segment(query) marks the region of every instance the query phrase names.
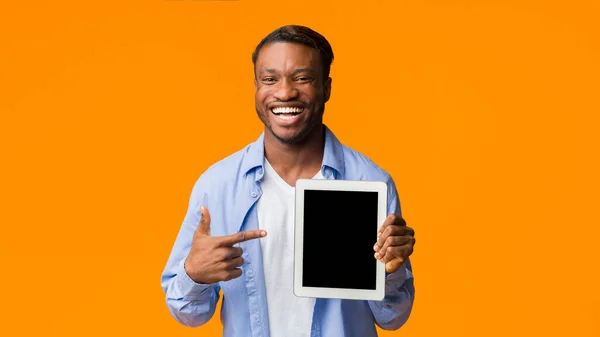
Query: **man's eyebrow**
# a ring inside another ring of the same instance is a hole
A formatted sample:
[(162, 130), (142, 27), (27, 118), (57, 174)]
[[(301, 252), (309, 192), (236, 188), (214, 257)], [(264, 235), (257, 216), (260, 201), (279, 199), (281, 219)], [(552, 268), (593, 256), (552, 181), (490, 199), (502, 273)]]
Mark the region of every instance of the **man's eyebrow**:
[(264, 68), (259, 72), (262, 73), (269, 73), (273, 74), (277, 72), (276, 69), (272, 68)]
[(293, 74), (295, 74), (303, 72), (311, 73), (311, 74), (313, 73), (313, 69), (311, 68), (298, 68), (294, 70)]
[[(307, 68), (298, 68), (293, 71), (293, 74), (296, 74), (304, 72), (311, 73), (311, 74), (313, 73), (313, 69), (311, 68), (305, 67)], [(264, 69), (260, 70), (260, 73), (268, 73), (273, 74), (277, 73), (277, 70), (273, 68), (262, 68)]]

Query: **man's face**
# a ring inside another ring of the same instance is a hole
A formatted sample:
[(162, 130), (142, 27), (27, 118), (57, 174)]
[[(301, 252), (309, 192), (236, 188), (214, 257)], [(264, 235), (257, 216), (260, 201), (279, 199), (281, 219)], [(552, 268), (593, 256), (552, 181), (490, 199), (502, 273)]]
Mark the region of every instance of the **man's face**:
[(260, 51), (256, 62), (255, 95), (256, 110), (260, 119), (271, 134), (281, 142), (287, 144), (296, 144), (302, 142), (315, 126), (321, 126), (325, 103), (329, 99), (331, 87), (331, 77), (324, 81), (322, 68), (318, 51), (305, 45), (293, 43), (272, 43), (264, 46)]

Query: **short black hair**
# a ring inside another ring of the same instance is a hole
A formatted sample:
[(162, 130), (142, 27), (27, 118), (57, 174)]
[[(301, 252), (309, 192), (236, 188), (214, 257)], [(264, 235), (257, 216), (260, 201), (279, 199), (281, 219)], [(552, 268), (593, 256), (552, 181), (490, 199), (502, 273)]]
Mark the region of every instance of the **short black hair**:
[(276, 29), (260, 41), (252, 55), (252, 63), (253, 61), (255, 72), (256, 70), (256, 62), (260, 51), (266, 44), (279, 42), (296, 43), (308, 46), (319, 51), (321, 61), (323, 70), (324, 82), (329, 76), (330, 72), (330, 68), (334, 58), (333, 50), (326, 38), (317, 32), (307, 27), (298, 25), (287, 25)]

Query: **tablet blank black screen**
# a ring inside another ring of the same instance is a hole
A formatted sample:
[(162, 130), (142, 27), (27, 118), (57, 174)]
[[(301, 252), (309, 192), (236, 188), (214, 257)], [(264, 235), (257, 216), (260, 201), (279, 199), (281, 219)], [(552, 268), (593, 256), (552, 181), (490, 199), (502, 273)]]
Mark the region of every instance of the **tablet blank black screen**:
[(373, 247), (376, 242), (378, 203), (378, 197), (377, 192), (372, 192), (304, 190), (304, 212), (303, 263), (302, 286), (313, 287), (363, 289), (376, 290), (376, 262)]

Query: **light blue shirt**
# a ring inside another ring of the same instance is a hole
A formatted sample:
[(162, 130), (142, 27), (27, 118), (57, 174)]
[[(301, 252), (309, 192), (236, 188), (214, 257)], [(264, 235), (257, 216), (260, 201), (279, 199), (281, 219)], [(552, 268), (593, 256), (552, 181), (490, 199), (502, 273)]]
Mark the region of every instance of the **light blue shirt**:
[[(223, 337), (269, 337), (269, 327), (261, 248), (259, 239), (242, 242), (244, 264), (242, 276), (233, 280), (211, 284), (197, 284), (186, 273), (183, 266), (191, 246), (192, 237), (200, 221), (200, 207), (205, 206), (211, 213), (211, 236), (231, 235), (243, 230), (259, 229), (256, 202), (261, 196), (261, 180), (264, 174), (264, 132), (258, 140), (210, 167), (201, 175), (192, 189), (188, 210), (161, 278), (161, 283), (166, 295), (167, 306), (176, 320), (182, 324), (192, 327), (199, 326), (210, 320), (214, 313), (221, 289), (224, 296), (221, 311), (221, 319), (223, 323)], [(316, 299), (311, 328), (311, 337), (364, 337), (377, 336), (375, 324), (386, 330), (399, 329), (409, 317), (414, 299), (414, 285), (411, 265), (408, 259), (399, 270), (386, 276), (385, 298), (381, 301), (344, 300), (338, 299)], [(388, 183), (388, 213), (401, 214), (399, 200), (394, 182), (390, 175), (362, 154), (341, 144), (331, 131), (325, 126), (325, 145), (321, 171), (326, 179), (361, 180), (378, 180)]]

